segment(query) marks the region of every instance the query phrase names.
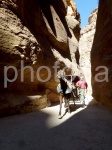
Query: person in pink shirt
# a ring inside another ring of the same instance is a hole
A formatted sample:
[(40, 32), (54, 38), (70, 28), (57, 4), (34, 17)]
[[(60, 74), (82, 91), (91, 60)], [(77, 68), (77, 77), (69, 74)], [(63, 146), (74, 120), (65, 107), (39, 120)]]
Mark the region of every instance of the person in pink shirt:
[(87, 85), (88, 87), (86, 80), (85, 82), (84, 77), (80, 77), (80, 79), (76, 84), (77, 88), (78, 86), (79, 92), (79, 99), (81, 103), (81, 104), (85, 105), (85, 94), (87, 91)]

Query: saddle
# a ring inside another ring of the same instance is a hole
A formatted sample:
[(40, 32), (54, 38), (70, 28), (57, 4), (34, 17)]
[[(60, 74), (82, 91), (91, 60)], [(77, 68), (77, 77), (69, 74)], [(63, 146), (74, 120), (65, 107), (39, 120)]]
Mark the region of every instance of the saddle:
[[(64, 94), (60, 84), (60, 82), (57, 87), (57, 92), (59, 93), (63, 93)], [(65, 91), (65, 94), (68, 94), (72, 92), (72, 88), (67, 87)]]

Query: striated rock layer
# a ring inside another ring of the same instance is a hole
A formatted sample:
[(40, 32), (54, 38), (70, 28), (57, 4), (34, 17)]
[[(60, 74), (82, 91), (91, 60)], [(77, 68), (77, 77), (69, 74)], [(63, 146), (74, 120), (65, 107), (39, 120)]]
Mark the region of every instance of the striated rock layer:
[(96, 27), (96, 31), (95, 35), (92, 49), (91, 54), (92, 70), (91, 68), (92, 74), (92, 80), (93, 96), (96, 100), (105, 104), (112, 108), (112, 69), (112, 8), (112, 1), (110, 0), (99, 0), (99, 6), (97, 22)]
[(98, 9), (96, 9), (93, 11), (92, 12), (88, 20), (88, 25), (81, 29), (81, 36), (79, 41), (79, 45), (80, 59), (80, 66), (83, 71), (84, 74), (87, 82), (88, 84), (88, 94), (92, 95), (90, 94), (92, 94), (91, 81), (91, 64), (90, 55), (93, 42), (95, 32), (96, 26), (97, 15)]
[[(80, 34), (80, 16), (77, 11), (76, 6), (73, 0), (47, 0), (49, 1), (41, 0), (0, 0), (0, 72), (1, 70), (0, 79), (0, 90), (2, 94), (1, 95), (1, 105), (4, 101), (4, 107), (12, 107), (12, 105), (6, 105), (9, 100), (7, 95), (6, 97), (6, 93), (13, 93), (13, 100), (15, 94), (24, 95), (41, 94), (45, 93), (45, 90), (49, 88), (52, 92), (56, 92), (56, 87), (58, 83), (54, 79), (54, 70), (53, 68), (55, 61), (64, 62), (64, 65), (73, 69), (77, 75), (80, 73), (79, 66), (79, 59), (78, 42)], [(49, 77), (48, 74), (51, 76), (47, 82), (43, 82), (42, 80), (45, 80)], [(54, 93), (54, 99), (51, 91), (52, 97), (51, 101), (56, 101)], [(31, 105), (31, 108), (36, 107), (35, 104), (37, 103)], [(21, 102), (18, 102), (19, 107)], [(17, 107), (15, 104), (13, 108)], [(7, 79), (9, 81), (7, 84)], [(14, 71), (14, 67), (16, 67)], [(57, 97), (57, 101), (59, 100)]]

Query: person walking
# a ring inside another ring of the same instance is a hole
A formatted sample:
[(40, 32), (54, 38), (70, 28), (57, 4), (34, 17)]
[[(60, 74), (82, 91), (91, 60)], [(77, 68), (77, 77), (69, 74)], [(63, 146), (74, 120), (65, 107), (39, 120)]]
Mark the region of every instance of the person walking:
[(78, 86), (79, 94), (79, 99), (82, 105), (85, 105), (85, 93), (87, 93), (87, 89), (88, 85), (86, 81), (85, 82), (84, 77), (80, 77), (80, 79), (76, 84), (77, 88)]

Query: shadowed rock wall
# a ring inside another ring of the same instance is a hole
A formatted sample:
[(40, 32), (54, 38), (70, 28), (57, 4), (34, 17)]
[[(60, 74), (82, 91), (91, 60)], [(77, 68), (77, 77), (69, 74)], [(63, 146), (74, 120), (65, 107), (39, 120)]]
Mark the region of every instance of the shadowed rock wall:
[[(105, 104), (112, 108), (112, 69), (112, 8), (112, 1), (110, 0), (99, 0), (99, 6), (97, 22), (96, 27), (96, 31), (95, 35), (92, 49), (91, 53), (91, 57), (92, 69), (91, 68), (92, 74), (92, 80), (93, 96), (96, 100)], [(98, 75), (97, 79), (99, 80), (98, 82), (95, 78), (96, 74)], [(100, 68), (96, 69), (99, 65)], [(102, 65), (104, 67), (101, 67)], [(105, 69), (106, 67), (106, 71)], [(98, 74), (99, 72), (99, 76)]]

